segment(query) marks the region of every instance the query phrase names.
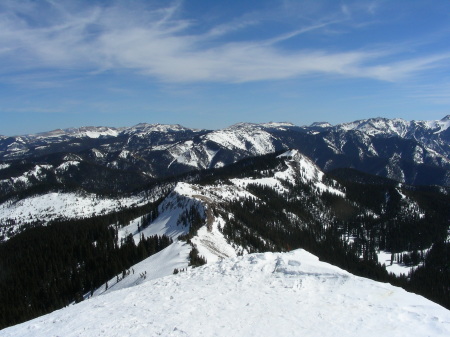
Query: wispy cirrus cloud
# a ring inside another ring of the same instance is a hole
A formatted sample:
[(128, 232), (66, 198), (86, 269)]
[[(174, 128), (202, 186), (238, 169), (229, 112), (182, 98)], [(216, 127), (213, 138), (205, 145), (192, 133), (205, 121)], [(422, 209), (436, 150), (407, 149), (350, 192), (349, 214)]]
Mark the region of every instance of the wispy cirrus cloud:
[[(433, 104), (448, 106), (450, 103), (450, 82), (447, 78), (442, 81), (437, 83), (423, 84), (417, 85), (412, 88), (409, 93), (411, 98), (420, 98), (424, 100)], [(448, 114), (448, 110), (444, 113)]]
[[(2, 5), (0, 17), (0, 59), (2, 64), (0, 74), (16, 72), (56, 69), (89, 73), (106, 71), (127, 70), (166, 82), (223, 82), (227, 83), (286, 79), (312, 75), (326, 75), (367, 78), (384, 81), (398, 81), (423, 71), (443, 66), (449, 66), (450, 56), (449, 52), (420, 56), (412, 56), (387, 47), (376, 51), (367, 46), (352, 49), (334, 50), (325, 46), (308, 48), (300, 43), (294, 48), (283, 48), (282, 42), (313, 32), (339, 25), (355, 15), (349, 6), (341, 7), (337, 14), (326, 20), (321, 19), (301, 22), (298, 27), (270, 36), (233, 40), (226, 37), (231, 33), (244, 30), (249, 27), (265, 24), (255, 19), (242, 21), (236, 20), (197, 30), (199, 23), (182, 17), (182, 2), (177, 2), (163, 8), (150, 8), (143, 5), (138, 8), (127, 8), (119, 3), (106, 6), (100, 4), (77, 6), (64, 2), (32, 2), (8, 2)], [(44, 20), (37, 15), (45, 15)]]

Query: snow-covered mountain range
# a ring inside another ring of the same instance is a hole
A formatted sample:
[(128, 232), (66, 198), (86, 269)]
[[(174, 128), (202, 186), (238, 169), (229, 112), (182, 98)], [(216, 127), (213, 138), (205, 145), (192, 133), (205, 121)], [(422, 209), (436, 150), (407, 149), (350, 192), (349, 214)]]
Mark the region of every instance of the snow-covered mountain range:
[[(177, 125), (141, 124), (128, 128), (89, 127), (76, 129), (58, 130), (46, 133), (0, 139), (0, 188), (4, 191), (18, 190), (26, 178), (28, 170), (36, 170), (35, 164), (45, 165), (59, 181), (71, 180), (61, 169), (82, 170), (76, 167), (81, 161), (86, 165), (96, 165), (96, 170), (104, 172), (109, 170), (138, 172), (142, 176), (138, 184), (151, 178), (158, 178), (198, 169), (221, 167), (247, 157), (295, 148), (308, 156), (325, 171), (343, 167), (351, 167), (371, 174), (375, 174), (411, 184), (450, 185), (450, 116), (438, 121), (409, 121), (394, 119), (375, 118), (332, 126), (327, 123), (315, 123), (310, 126), (296, 126), (289, 123), (270, 123), (260, 124), (242, 123), (223, 129), (214, 131), (190, 129)], [(4, 170), (13, 166), (14, 170)]]

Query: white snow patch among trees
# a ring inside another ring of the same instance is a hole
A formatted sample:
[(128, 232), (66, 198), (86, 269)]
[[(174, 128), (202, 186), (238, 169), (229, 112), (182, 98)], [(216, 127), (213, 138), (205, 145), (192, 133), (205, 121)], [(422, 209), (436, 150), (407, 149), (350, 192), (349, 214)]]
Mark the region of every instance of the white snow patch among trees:
[(130, 207), (133, 205), (138, 205), (147, 202), (138, 196), (127, 198), (114, 199), (110, 198), (103, 198), (94, 194), (84, 193), (63, 193), (53, 192), (42, 195), (38, 195), (17, 201), (11, 201), (0, 204), (0, 221), (8, 219), (14, 219), (18, 222), (24, 223), (36, 220), (44, 221), (48, 221), (61, 218), (69, 219), (76, 218), (82, 218), (104, 214), (119, 210), (124, 207)]

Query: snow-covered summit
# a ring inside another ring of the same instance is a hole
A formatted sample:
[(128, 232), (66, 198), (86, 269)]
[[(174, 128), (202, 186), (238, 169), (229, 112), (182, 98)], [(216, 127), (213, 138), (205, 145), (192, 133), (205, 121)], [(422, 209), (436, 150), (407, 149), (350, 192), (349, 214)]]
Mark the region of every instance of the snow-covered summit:
[[(448, 115), (446, 116), (440, 120), (434, 121), (426, 121), (425, 124), (430, 128), (434, 130), (436, 130), (435, 133), (439, 133), (447, 130), (450, 126), (450, 115)], [(415, 123), (419, 123), (421, 122), (417, 122)]]
[(273, 135), (266, 131), (262, 125), (247, 123), (239, 123), (225, 129), (213, 131), (205, 136), (205, 140), (214, 142), (224, 147), (231, 149), (243, 151), (248, 151), (253, 155), (261, 155), (276, 151), (274, 144), (275, 139)]
[(274, 189), (280, 194), (288, 193), (288, 189), (283, 187), (284, 183), (295, 185), (302, 183), (309, 185), (311, 189), (319, 193), (327, 192), (333, 194), (344, 196), (346, 191), (335, 181), (331, 180), (324, 182), (324, 172), (310, 159), (296, 150), (290, 150), (278, 156), (278, 158), (283, 158), (286, 165), (286, 169), (281, 169), (270, 175), (260, 178), (250, 178), (230, 179), (236, 186), (245, 188), (249, 185), (258, 185), (267, 186)]
[(137, 124), (137, 125), (123, 129), (125, 134), (138, 133), (162, 132), (169, 132), (192, 131), (201, 131), (198, 129), (191, 129), (183, 126), (179, 124), (160, 124), (158, 123), (154, 124), (142, 123)]
[(280, 130), (285, 130), (285, 128), (295, 127), (295, 125), (293, 123), (289, 122), (267, 122), (269, 123), (265, 123), (259, 124), (265, 128), (268, 128)]
[(315, 122), (313, 123), (308, 127), (313, 128), (329, 128), (333, 126), (330, 123), (326, 122)]
[(321, 182), (324, 174), (314, 162), (310, 159), (304, 155), (299, 152), (298, 150), (294, 149), (295, 150), (290, 150), (279, 155), (278, 158), (285, 158), (292, 163), (296, 164), (297, 171), (301, 173), (302, 180), (307, 181), (316, 181)]
[(356, 130), (364, 132), (369, 135), (374, 136), (380, 135), (389, 136), (394, 136), (413, 138), (408, 136), (415, 134), (419, 128), (423, 131), (432, 130), (435, 134), (446, 130), (450, 125), (450, 114), (440, 120), (424, 121), (408, 121), (398, 118), (392, 119), (377, 117), (379, 118), (373, 118), (355, 121), (354, 122), (339, 124), (334, 127), (336, 129), (341, 129), (347, 131), (352, 130)]
[(242, 122), (234, 124), (224, 129), (261, 129), (282, 129), (288, 127), (292, 127), (296, 126), (293, 123), (289, 122), (274, 122), (270, 122), (262, 123), (258, 123)]
[(63, 137), (69, 137), (81, 138), (85, 137), (89, 138), (110, 137), (115, 137), (120, 133), (121, 128), (99, 127), (88, 126), (86, 127), (73, 128), (63, 129), (57, 129), (52, 131), (33, 134), (23, 136), (29, 140), (36, 139), (43, 139)]
[(288, 166), (288, 170), (281, 172), (275, 174), (275, 177), (279, 179), (290, 180), (294, 185), (298, 176), (302, 182), (307, 183), (314, 187), (317, 191), (322, 192), (326, 191), (333, 194), (344, 196), (343, 188), (335, 181), (328, 181), (328, 184), (323, 183), (324, 173), (312, 160), (295, 149), (294, 150), (290, 150), (278, 156), (280, 158), (285, 158)]
[(394, 119), (390, 119), (378, 117), (379, 118), (375, 118), (360, 120), (349, 123), (345, 123), (337, 125), (336, 128), (342, 129), (346, 131), (352, 130), (356, 130), (361, 131), (373, 136), (374, 135), (384, 134), (387, 135), (396, 135), (402, 137), (406, 136), (410, 122), (398, 118)]
[(303, 250), (297, 250), (287, 253), (261, 253), (223, 260), (217, 263), (179, 273), (91, 299), (24, 323), (1, 331), (0, 336), (67, 336), (243, 336), (382, 336), (448, 336), (450, 332), (450, 312), (442, 307), (419, 296), (390, 285), (354, 276), (336, 267), (320, 261), (313, 255)]

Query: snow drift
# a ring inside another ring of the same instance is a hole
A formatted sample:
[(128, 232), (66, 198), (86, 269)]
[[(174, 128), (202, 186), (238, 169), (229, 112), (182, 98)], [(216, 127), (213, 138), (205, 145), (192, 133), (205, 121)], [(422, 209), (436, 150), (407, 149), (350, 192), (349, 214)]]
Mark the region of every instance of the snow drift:
[(329, 264), (321, 262), (314, 256), (302, 249), (288, 253), (268, 253), (252, 254), (236, 258), (225, 259), (219, 262), (158, 279), (91, 299), (30, 321), (1, 331), (0, 336), (207, 336), (422, 336), (450, 336), (450, 312), (437, 304), (393, 286), (358, 277)]

